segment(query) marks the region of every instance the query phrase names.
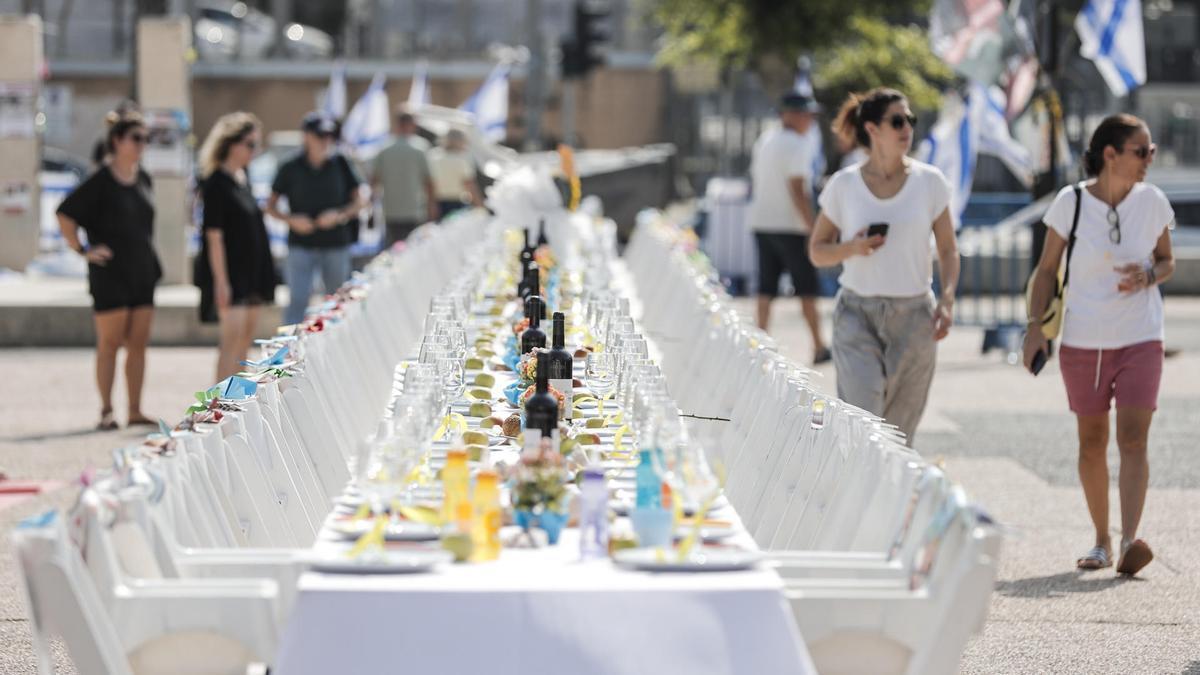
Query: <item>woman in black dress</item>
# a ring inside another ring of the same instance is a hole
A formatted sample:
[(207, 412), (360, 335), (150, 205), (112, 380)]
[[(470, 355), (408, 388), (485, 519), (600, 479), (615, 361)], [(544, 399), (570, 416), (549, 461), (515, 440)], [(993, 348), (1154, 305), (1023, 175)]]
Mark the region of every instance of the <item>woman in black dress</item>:
[[(96, 379), (102, 403), (99, 430), (117, 429), (112, 406), (112, 388), (115, 377), (117, 352), (124, 345), (129, 424), (156, 424), (142, 412), (140, 404), (145, 368), (145, 355), (153, 314), (154, 287), (161, 276), (161, 268), (152, 241), (154, 213), (150, 176), (139, 168), (147, 137), (147, 129), (136, 111), (127, 110), (107, 115), (106, 162), (63, 201), (57, 211), (61, 231), (67, 244), (87, 259), (90, 291), (94, 302), (94, 320), (97, 337)], [(87, 233), (87, 244), (81, 243), (79, 229)]]
[(201, 288), (201, 321), (220, 323), (220, 340), (216, 379), (223, 379), (238, 372), (240, 361), (244, 360), (252, 343), (261, 305), (274, 302), (276, 274), (263, 217), (248, 183), (246, 169), (261, 142), (261, 124), (255, 116), (244, 112), (234, 112), (221, 117), (208, 135), (199, 152), (202, 178), (203, 224), (202, 250), (196, 261), (195, 283)]

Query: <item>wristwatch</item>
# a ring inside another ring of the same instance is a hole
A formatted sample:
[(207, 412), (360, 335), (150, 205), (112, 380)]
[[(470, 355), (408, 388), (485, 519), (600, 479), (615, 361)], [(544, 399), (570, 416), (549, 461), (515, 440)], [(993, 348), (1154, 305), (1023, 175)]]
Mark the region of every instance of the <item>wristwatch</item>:
[(86, 256), (90, 246), (80, 243), (82, 244), (77, 245), (73, 250), (82, 256)]
[(1155, 270), (1153, 266), (1146, 269), (1146, 287), (1152, 287), (1156, 285), (1157, 276)]

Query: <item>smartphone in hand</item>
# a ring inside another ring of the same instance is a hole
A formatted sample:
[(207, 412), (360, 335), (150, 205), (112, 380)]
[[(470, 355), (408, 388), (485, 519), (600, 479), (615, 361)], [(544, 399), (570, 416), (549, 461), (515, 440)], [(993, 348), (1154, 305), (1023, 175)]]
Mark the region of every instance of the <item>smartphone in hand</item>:
[(1031, 364), (1031, 371), (1034, 376), (1038, 375), (1046, 365), (1048, 358), (1046, 351), (1039, 349), (1035, 355)]
[(882, 236), (886, 237), (889, 229), (889, 223), (873, 223), (868, 226), (867, 231), (867, 237), (878, 236)]

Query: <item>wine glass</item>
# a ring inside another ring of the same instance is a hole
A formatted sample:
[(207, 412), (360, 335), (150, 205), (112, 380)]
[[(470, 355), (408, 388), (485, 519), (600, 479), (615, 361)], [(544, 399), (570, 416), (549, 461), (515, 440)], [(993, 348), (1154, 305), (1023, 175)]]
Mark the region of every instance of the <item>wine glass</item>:
[(616, 376), (614, 364), (614, 355), (607, 352), (592, 352), (587, 355), (585, 366), (585, 382), (593, 394), (602, 402), (607, 399), (614, 389)]
[[(354, 474), (359, 491), (364, 501), (369, 507), (372, 517), (372, 529), (381, 526), (380, 519), (384, 518), (387, 506), (399, 491), (400, 486), (408, 472), (400, 473), (401, 468), (395, 464), (396, 454), (390, 450), (393, 429), (391, 420), (384, 420), (376, 436), (363, 442), (360, 446)], [(368, 560), (378, 560), (384, 556), (383, 536), (363, 535), (372, 537), (361, 553)]]

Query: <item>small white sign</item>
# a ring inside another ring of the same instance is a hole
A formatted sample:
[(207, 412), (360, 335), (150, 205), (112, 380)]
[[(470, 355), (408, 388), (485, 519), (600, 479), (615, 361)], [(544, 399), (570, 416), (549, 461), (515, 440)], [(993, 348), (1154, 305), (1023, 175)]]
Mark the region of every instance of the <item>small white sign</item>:
[(21, 216), (29, 212), (32, 207), (32, 187), (30, 183), (25, 181), (7, 181), (0, 184), (0, 212), (7, 216)]
[(0, 82), (0, 138), (32, 138), (36, 133), (36, 104), (35, 85), (31, 82)]
[(142, 161), (143, 168), (153, 176), (162, 176), (185, 177), (191, 172), (190, 121), (184, 111), (177, 109), (151, 109), (143, 112), (148, 138)]

